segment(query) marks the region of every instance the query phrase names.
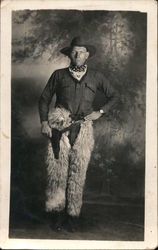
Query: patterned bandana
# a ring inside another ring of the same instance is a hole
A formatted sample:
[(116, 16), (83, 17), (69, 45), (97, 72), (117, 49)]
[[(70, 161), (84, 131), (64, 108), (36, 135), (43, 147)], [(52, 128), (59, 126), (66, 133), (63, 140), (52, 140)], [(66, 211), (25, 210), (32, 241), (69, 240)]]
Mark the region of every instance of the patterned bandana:
[(85, 74), (87, 70), (87, 65), (77, 66), (73, 66), (72, 64), (69, 68), (69, 71), (72, 76), (79, 81), (81, 80), (81, 79)]
[(76, 72), (80, 72), (85, 71), (85, 70), (87, 67), (87, 65), (78, 66), (70, 65), (69, 69)]

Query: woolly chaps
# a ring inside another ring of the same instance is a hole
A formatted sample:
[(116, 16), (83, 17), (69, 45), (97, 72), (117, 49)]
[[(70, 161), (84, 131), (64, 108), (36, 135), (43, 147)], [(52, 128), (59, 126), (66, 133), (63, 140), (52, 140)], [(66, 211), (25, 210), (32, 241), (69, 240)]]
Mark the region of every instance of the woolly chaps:
[[(62, 134), (60, 142), (60, 146), (59, 159), (55, 159), (52, 147), (51, 142), (48, 142), (47, 154), (46, 155), (47, 177), (46, 202), (46, 211), (48, 212), (55, 211), (59, 212), (66, 208), (67, 213), (72, 216), (79, 216), (81, 210), (82, 204), (82, 198), (84, 186), (86, 178), (86, 174), (87, 170), (94, 144), (92, 121), (86, 121), (81, 124), (81, 128), (73, 146), (70, 145), (68, 137), (68, 131)], [(71, 120), (69, 116), (70, 113), (66, 110), (62, 108), (56, 108), (54, 112), (49, 117), (50, 126), (56, 128), (60, 130), (70, 125)]]

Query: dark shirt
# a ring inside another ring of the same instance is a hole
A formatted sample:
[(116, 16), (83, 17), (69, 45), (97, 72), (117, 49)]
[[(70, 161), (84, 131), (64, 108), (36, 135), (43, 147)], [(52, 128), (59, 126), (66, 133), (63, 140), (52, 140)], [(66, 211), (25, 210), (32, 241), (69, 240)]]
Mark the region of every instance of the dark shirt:
[(39, 103), (39, 110), (41, 122), (43, 121), (47, 121), (48, 119), (49, 106), (53, 96), (56, 94), (56, 106), (61, 106), (70, 111), (72, 115), (80, 114), (84, 116), (90, 114), (93, 110), (93, 106), (92, 108), (93, 103), (97, 90), (102, 91), (105, 95), (106, 103), (102, 108), (106, 114), (110, 110), (115, 103), (117, 98), (116, 92), (114, 91), (107, 78), (101, 73), (97, 71), (88, 68), (86, 74), (82, 77), (80, 81), (73, 78), (69, 71), (69, 68), (65, 68), (61, 69), (55, 71), (51, 76), (40, 98)]

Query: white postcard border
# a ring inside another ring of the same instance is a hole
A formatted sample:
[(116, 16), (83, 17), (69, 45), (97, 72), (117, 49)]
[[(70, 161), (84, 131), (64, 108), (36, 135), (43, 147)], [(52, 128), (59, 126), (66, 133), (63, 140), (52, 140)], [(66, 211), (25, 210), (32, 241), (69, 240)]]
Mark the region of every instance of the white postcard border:
[[(157, 5), (156, 1), (152, 0), (105, 0), (91, 1), (87, 0), (81, 1), (69, 0), (47, 0), (43, 1), (35, 0), (26, 1), (22, 0), (6, 0), (1, 3), (1, 88), (1, 145), (0, 150), (1, 154), (0, 165), (0, 222), (0, 246), (4, 249), (53, 249), (126, 249), (146, 249), (144, 248), (154, 249), (157, 245)], [(146, 151), (145, 202), (145, 237), (144, 241), (140, 241), (134, 242), (130, 241), (88, 241), (46, 240), (16, 239), (8, 239), (9, 225), (9, 210), (10, 188), (10, 164), (11, 142), (11, 57), (11, 14), (12, 10), (22, 10), (24, 9), (76, 9), (99, 10), (108, 10), (141, 11), (147, 13), (147, 82), (146, 111)]]

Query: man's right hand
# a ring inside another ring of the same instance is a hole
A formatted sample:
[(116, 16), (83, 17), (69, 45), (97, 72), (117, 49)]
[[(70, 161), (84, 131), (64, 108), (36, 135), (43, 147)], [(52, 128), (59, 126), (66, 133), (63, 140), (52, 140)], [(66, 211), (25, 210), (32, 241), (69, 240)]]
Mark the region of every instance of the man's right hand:
[(50, 139), (52, 136), (52, 131), (48, 123), (48, 121), (43, 121), (42, 123), (41, 130), (42, 134), (49, 137)]

